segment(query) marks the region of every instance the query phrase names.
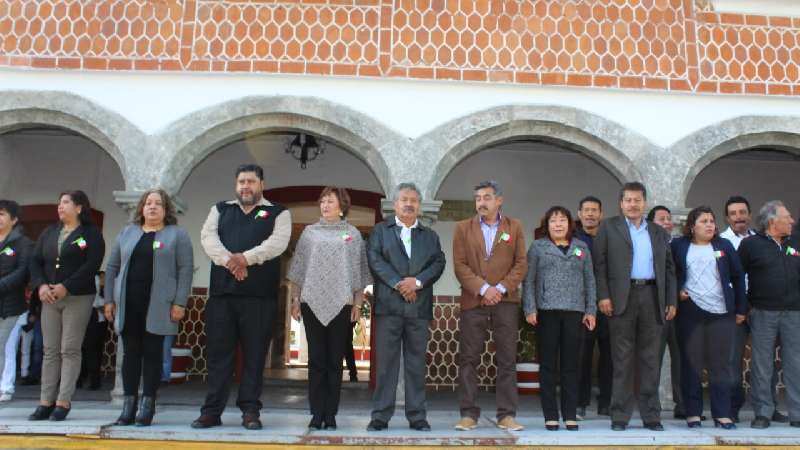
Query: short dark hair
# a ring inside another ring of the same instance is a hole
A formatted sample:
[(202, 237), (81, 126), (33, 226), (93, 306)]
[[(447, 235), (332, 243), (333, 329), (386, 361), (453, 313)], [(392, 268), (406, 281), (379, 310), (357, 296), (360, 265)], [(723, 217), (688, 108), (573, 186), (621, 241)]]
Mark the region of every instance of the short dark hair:
[(693, 228), (701, 215), (706, 213), (711, 214), (714, 219), (715, 223), (715, 227), (714, 238), (718, 237), (719, 228), (716, 224), (716, 218), (714, 213), (712, 209), (708, 206), (700, 206), (693, 209), (688, 213), (687, 217), (686, 222), (683, 227), (683, 235), (686, 237), (691, 239), (693, 235)]
[(733, 196), (729, 197), (725, 204), (724, 212), (727, 217), (728, 213), (728, 208), (731, 204), (742, 203), (746, 205), (748, 213), (752, 211), (749, 203), (747, 199), (742, 196), (738, 196)]
[(150, 189), (145, 191), (141, 197), (136, 208), (134, 222), (140, 225), (143, 225), (145, 221), (143, 211), (147, 198), (151, 194), (156, 193), (161, 197), (162, 205), (165, 213), (164, 218), (164, 225), (177, 225), (177, 220), (176, 209), (168, 193), (162, 189)]
[(21, 219), (22, 213), (22, 209), (18, 203), (12, 200), (0, 199), (0, 210), (4, 210), (10, 215), (12, 219), (18, 219), (18, 224)]
[(347, 217), (351, 204), (351, 199), (349, 194), (345, 188), (329, 186), (323, 189), (319, 197), (318, 201), (321, 201), (325, 197), (332, 194), (337, 198), (341, 212), (343, 217)]
[(263, 181), (264, 178), (263, 173), (263, 169), (260, 165), (254, 164), (243, 164), (238, 166), (236, 170), (235, 176), (237, 179), (239, 175), (244, 172), (254, 172), (259, 179)]
[(654, 207), (649, 211), (649, 212), (646, 219), (647, 221), (652, 222), (655, 218), (655, 216), (658, 211), (665, 211), (669, 214), (671, 215), (672, 214), (670, 210), (670, 209), (663, 205), (658, 205)]
[(641, 192), (645, 201), (647, 198), (647, 192), (645, 186), (640, 182), (626, 182), (622, 187), (620, 191), (619, 198), (620, 203), (624, 197), (624, 193), (627, 191), (637, 192)]
[(568, 224), (567, 233), (566, 237), (567, 241), (571, 241), (575, 231), (575, 224), (568, 209), (562, 206), (554, 206), (548, 209), (541, 221), (540, 226), (547, 238), (552, 240), (549, 230), (549, 226), (548, 226), (550, 218), (557, 214), (563, 215), (567, 218)]
[(482, 189), (491, 188), (496, 196), (502, 196), (503, 192), (501, 188), (497, 182), (493, 180), (487, 180), (481, 182), (474, 187), (475, 192)]
[(602, 209), (602, 204), (601, 200), (594, 196), (589, 195), (583, 198), (579, 201), (579, 205), (578, 210), (582, 209), (584, 203), (589, 202), (597, 203), (599, 206), (601, 211)]
[(60, 193), (58, 197), (59, 202), (64, 195), (69, 196), (72, 202), (77, 206), (81, 206), (81, 211), (77, 217), (82, 225), (89, 225), (94, 223), (91, 213), (91, 208), (88, 196), (83, 190), (68, 190)]

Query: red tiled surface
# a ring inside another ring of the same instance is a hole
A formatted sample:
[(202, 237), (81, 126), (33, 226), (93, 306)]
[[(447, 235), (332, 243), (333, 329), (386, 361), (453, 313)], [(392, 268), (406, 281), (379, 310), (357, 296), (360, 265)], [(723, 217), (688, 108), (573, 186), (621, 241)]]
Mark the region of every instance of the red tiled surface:
[(688, 91), (719, 94), (796, 95), (800, 88), (800, 18), (716, 13), (701, 0), (212, 0), (0, 0), (0, 65), (41, 69), (249, 72), (430, 79), (478, 82), (559, 85), (585, 87)]

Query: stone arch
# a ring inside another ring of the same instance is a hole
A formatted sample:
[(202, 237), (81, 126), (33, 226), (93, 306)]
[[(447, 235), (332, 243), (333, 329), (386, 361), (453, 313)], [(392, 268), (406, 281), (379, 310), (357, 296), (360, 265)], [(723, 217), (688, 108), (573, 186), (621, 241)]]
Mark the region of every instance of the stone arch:
[(0, 135), (17, 130), (34, 127), (58, 127), (78, 133), (96, 144), (108, 154), (118, 165), (126, 186), (130, 186), (133, 180), (146, 175), (138, 172), (142, 169), (130, 159), (138, 151), (146, 147), (146, 136), (136, 127), (120, 115), (82, 97), (69, 93), (53, 91), (23, 91), (13, 90), (4, 92), (0, 99)]
[(734, 153), (757, 147), (771, 147), (800, 155), (800, 117), (762, 116), (744, 116), (717, 123), (701, 129), (673, 144), (667, 151), (674, 156), (674, 162), (682, 164), (682, 173), (680, 188), (680, 200), (685, 207), (690, 189), (700, 172), (716, 160)]
[(645, 138), (614, 122), (581, 110), (557, 106), (509, 105), (482, 111), (450, 121), (425, 134), (415, 142), (418, 153), (427, 160), (419, 165), (420, 169), (428, 168), (425, 195), (431, 197), (435, 196), (447, 176), (456, 165), (471, 155), (492, 145), (513, 139), (532, 138), (553, 142), (579, 152), (596, 161), (622, 182), (642, 179), (640, 170), (636, 163), (643, 155), (653, 153), (657, 147)]
[(153, 141), (167, 161), (161, 174), (161, 183), (170, 193), (177, 193), (195, 166), (217, 149), (240, 138), (244, 133), (279, 131), (305, 131), (321, 136), (336, 143), (362, 160), (373, 172), (385, 193), (389, 192), (395, 180), (386, 156), (396, 151), (398, 146), (407, 146), (407, 139), (375, 120), (350, 108), (320, 98), (279, 96), (267, 97), (254, 96), (222, 103), (193, 113), (175, 122), (155, 137)]

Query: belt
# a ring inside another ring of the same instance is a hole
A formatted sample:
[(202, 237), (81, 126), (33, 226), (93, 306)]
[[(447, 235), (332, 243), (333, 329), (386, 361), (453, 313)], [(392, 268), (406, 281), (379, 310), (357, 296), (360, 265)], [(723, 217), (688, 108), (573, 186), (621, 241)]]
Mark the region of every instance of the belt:
[(632, 286), (656, 285), (656, 280), (654, 279), (631, 279), (630, 281)]

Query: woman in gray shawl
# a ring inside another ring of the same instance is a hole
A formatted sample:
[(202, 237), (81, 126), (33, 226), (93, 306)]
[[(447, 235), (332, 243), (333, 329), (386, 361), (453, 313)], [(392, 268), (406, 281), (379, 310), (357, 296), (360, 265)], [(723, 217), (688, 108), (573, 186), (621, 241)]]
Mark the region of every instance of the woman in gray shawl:
[(363, 300), (363, 289), (372, 282), (367, 263), (365, 244), (358, 230), (345, 220), (350, 206), (350, 197), (344, 188), (325, 187), (319, 198), (321, 217), (320, 222), (306, 227), (300, 237), (286, 277), (291, 283), (292, 315), (295, 320), (300, 320), (301, 314), (307, 337), (309, 353), (309, 400), (312, 418), (308, 428), (332, 430), (336, 429), (335, 417), (338, 411), (342, 378), (342, 361), (348, 339), (352, 339), (351, 321), (357, 321)]

